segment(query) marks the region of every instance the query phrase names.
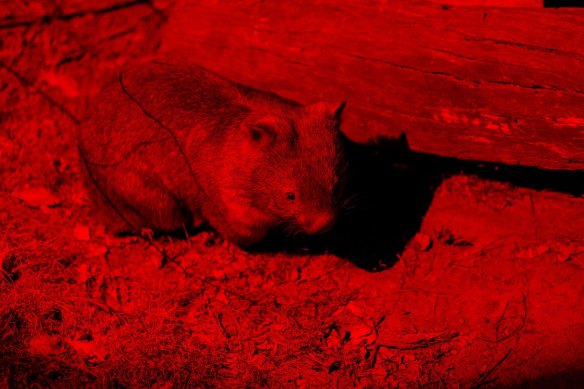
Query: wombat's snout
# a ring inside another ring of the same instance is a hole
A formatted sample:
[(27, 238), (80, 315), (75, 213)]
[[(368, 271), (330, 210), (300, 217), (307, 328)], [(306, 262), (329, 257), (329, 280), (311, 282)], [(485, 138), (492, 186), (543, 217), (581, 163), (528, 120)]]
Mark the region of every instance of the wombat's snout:
[(330, 211), (324, 211), (308, 215), (304, 215), (299, 218), (299, 223), (302, 228), (306, 233), (310, 235), (324, 232), (328, 230), (333, 226), (336, 221), (337, 216), (334, 212)]

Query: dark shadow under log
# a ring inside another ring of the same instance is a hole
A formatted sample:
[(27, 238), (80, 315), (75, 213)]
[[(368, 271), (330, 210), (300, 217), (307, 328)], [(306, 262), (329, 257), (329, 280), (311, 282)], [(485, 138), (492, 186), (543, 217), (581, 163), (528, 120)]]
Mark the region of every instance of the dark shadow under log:
[(473, 175), (488, 180), (503, 182), (518, 187), (559, 192), (579, 196), (584, 195), (584, 171), (557, 171), (521, 166), (516, 166), (480, 161), (470, 161), (414, 152), (409, 149), (405, 134), (396, 141), (379, 138), (375, 144), (361, 145), (347, 141), (346, 146), (349, 165), (346, 196), (349, 200), (333, 230), (326, 235), (313, 237), (300, 237), (292, 244), (277, 232), (266, 243), (253, 249), (270, 251), (287, 250), (294, 252), (330, 253), (349, 260), (362, 268), (373, 271), (383, 270), (395, 264), (409, 241), (419, 230), (432, 201), (435, 191), (444, 179), (457, 174)]

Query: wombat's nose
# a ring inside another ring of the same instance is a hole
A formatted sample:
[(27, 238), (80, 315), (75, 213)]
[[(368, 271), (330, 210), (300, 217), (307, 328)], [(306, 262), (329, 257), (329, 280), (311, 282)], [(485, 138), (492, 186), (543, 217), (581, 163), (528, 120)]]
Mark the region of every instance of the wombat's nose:
[(307, 234), (316, 234), (328, 230), (335, 223), (336, 219), (336, 215), (331, 212), (321, 212), (306, 217), (302, 217), (300, 221), (301, 225)]

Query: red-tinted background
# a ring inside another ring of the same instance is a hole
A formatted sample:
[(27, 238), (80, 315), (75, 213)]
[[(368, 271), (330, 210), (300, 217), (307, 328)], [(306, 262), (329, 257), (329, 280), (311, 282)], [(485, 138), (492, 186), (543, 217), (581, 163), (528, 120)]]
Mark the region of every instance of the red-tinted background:
[[(584, 375), (584, 202), (581, 196), (584, 118), (584, 10), (542, 8), (538, 1), (358, 2), (319, 1), (272, 2), (118, 1), (89, 2), (61, 0), (48, 2), (2, 2), (0, 10), (0, 386), (80, 385), (136, 387), (279, 385), (361, 387), (410, 386), (555, 385), (578, 386)], [(357, 234), (343, 238), (358, 254), (344, 256), (332, 246), (315, 253), (249, 253), (209, 232), (158, 237), (155, 243), (174, 259), (164, 263), (159, 251), (141, 238), (112, 236), (92, 219), (76, 151), (75, 134), (102, 83), (129, 60), (158, 57), (176, 63), (195, 62), (248, 85), (274, 91), (303, 103), (348, 100), (343, 131), (352, 139), (363, 143), (379, 135), (394, 139), (404, 132), (412, 153), (383, 148), (363, 165), (362, 192), (377, 193), (375, 208), (352, 220), (372, 238)], [(373, 247), (393, 253), (374, 273), (361, 267), (379, 260)]]

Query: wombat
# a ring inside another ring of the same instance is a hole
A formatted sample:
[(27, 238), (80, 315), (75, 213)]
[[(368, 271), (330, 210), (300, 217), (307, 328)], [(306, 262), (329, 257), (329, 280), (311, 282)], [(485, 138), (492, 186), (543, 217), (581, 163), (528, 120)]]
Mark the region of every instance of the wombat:
[(342, 191), (344, 156), (339, 128), (344, 104), (319, 103), (305, 106), (272, 93), (251, 88), (229, 80), (199, 66), (183, 66), (152, 62), (127, 69), (99, 95), (88, 121), (79, 132), (79, 152), (87, 169), (90, 192), (103, 211), (104, 223), (117, 233), (144, 229), (170, 231), (207, 223), (226, 238), (240, 245), (250, 245), (260, 242), (271, 229), (282, 227), (293, 233), (317, 234), (330, 228), (336, 220)]

